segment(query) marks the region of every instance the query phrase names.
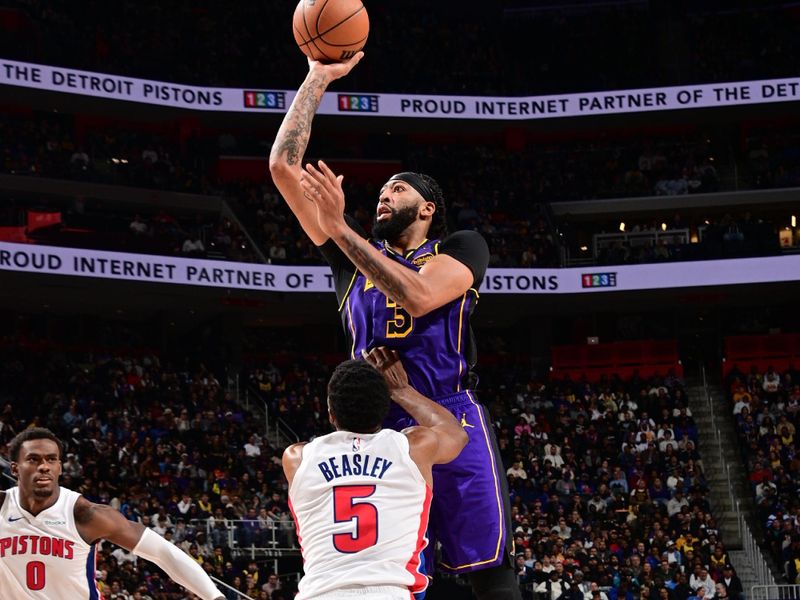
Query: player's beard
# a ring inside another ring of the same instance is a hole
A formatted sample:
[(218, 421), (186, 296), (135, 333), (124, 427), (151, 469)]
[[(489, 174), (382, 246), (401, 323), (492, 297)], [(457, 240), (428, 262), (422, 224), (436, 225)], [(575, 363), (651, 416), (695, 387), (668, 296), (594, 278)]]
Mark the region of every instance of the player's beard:
[(373, 224), (373, 236), (379, 240), (386, 240), (391, 243), (394, 243), (400, 235), (404, 233), (407, 228), (417, 220), (418, 208), (409, 206), (399, 209), (391, 209), (391, 217), (380, 221), (375, 216)]
[(38, 498), (49, 498), (54, 492), (55, 487), (54, 482), (51, 481), (49, 486), (47, 488), (43, 488), (33, 485), (33, 495)]

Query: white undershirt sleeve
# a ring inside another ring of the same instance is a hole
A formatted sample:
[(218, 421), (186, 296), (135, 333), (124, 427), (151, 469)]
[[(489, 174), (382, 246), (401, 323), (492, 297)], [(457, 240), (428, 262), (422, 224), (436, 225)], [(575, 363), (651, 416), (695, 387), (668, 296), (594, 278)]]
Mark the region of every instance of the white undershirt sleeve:
[(168, 574), (170, 578), (204, 600), (216, 600), (223, 597), (212, 581), (200, 565), (190, 556), (148, 528), (146, 528), (133, 551), (135, 555), (155, 563)]

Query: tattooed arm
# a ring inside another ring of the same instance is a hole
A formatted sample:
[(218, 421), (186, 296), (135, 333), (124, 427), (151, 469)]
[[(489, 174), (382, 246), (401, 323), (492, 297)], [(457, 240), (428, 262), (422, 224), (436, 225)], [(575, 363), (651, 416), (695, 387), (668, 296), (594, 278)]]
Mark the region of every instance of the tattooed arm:
[(300, 186), (301, 162), (309, 141), (312, 122), (325, 91), (331, 82), (346, 75), (363, 58), (363, 52), (359, 52), (352, 59), (343, 63), (325, 64), (309, 60), (309, 72), (297, 93), (282, 123), (272, 147), (269, 161), (270, 171), (274, 182), (306, 233), (317, 246), (322, 245), (329, 237), (319, 226), (315, 207), (304, 196)]
[[(347, 224), (343, 215), (345, 201), (342, 186), (343, 177), (335, 175), (323, 161), (318, 161), (318, 168), (308, 162), (299, 182), (308, 204), (316, 207), (317, 223), (324, 235), (335, 243), (358, 270), (373, 282), (375, 286), (404, 309), (413, 317), (420, 317), (463, 295), (473, 285), (477, 288), (488, 263), (489, 253), (486, 243), (480, 235), (474, 232), (458, 232), (442, 242), (443, 251), (430, 260), (418, 272), (386, 257)], [(461, 252), (452, 246), (462, 246)]]

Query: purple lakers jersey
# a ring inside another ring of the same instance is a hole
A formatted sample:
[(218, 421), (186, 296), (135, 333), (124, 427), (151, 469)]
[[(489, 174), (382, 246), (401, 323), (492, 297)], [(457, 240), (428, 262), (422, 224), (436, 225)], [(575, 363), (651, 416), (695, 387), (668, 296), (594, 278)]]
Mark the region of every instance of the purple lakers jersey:
[[(462, 390), (471, 366), (470, 355), (474, 355), (469, 318), (479, 295), (473, 287), (458, 298), (421, 317), (413, 317), (382, 292), (360, 272), (355, 272), (349, 290), (341, 307), (343, 323), (350, 338), (350, 353), (353, 358), (360, 357), (362, 350), (368, 351), (375, 347), (384, 346), (398, 350), (412, 386), (421, 393), (431, 398), (442, 397)], [(417, 271), (438, 252), (438, 240), (431, 240), (403, 256), (397, 254), (383, 242), (370, 242), (384, 254), (406, 267)]]
[(406, 268), (418, 271), (439, 252), (452, 256), (470, 268), (474, 277), (473, 286), (459, 297), (421, 317), (413, 317), (379, 289), (363, 274), (358, 271), (331, 240), (320, 248), (331, 266), (336, 284), (343, 327), (349, 339), (347, 350), (352, 358), (360, 358), (364, 350), (368, 351), (376, 347), (385, 346), (398, 351), (412, 386), (422, 394), (434, 399), (450, 395), (469, 387), (470, 372), (476, 361), (476, 350), (469, 320), (478, 298), (477, 290), (483, 278), (488, 261), (488, 249), (481, 235), (471, 231), (459, 231), (442, 240), (427, 240), (419, 247), (399, 256), (385, 241), (368, 240), (375, 248), (390, 259)]

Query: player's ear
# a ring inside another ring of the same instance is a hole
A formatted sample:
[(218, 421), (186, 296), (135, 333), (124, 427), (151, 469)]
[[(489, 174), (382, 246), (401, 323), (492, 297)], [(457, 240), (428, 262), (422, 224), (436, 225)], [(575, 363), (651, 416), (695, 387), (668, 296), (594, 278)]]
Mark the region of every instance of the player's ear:
[(436, 206), (434, 202), (428, 201), (424, 201), (421, 205), (419, 210), (419, 214), (428, 218), (432, 217), (436, 210)]
[(10, 466), (11, 474), (17, 479), (19, 475), (18, 470), (18, 463), (15, 461), (11, 461)]
[(328, 408), (329, 421), (336, 429), (336, 419), (334, 414), (330, 408)]

